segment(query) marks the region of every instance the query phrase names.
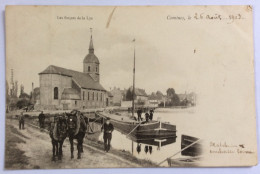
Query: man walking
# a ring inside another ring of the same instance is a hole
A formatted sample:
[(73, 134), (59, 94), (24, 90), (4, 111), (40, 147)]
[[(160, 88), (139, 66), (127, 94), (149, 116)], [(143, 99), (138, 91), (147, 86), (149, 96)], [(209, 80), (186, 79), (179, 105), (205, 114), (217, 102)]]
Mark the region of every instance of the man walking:
[(107, 153), (110, 149), (110, 145), (112, 137), (112, 133), (114, 129), (114, 127), (110, 122), (110, 118), (107, 118), (106, 122), (105, 122), (101, 128), (101, 133), (104, 129), (104, 136), (103, 134), (104, 144), (104, 149)]
[(19, 117), (19, 127), (20, 131), (22, 129), (24, 129), (24, 116), (22, 111), (21, 114)]
[(40, 128), (44, 128), (45, 116), (43, 113), (43, 112), (42, 110), (38, 117), (39, 119), (39, 124)]

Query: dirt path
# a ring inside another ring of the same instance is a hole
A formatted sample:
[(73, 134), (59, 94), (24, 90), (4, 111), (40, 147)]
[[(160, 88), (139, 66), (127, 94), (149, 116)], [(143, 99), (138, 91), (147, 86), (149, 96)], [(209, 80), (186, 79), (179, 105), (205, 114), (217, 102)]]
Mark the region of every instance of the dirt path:
[[(110, 153), (106, 153), (94, 147), (89, 146), (85, 144), (84, 147), (84, 152), (82, 155), (82, 159), (70, 159), (70, 146), (68, 141), (64, 141), (63, 152), (63, 157), (62, 161), (57, 161), (55, 162), (51, 161), (52, 153), (52, 149), (51, 140), (49, 136), (46, 132), (42, 132), (38, 129), (29, 125), (25, 124), (25, 130), (19, 130), (17, 120), (13, 120), (7, 119), (5, 125), (14, 127), (14, 128), (21, 133), (16, 133), (16, 131), (11, 132), (12, 135), (16, 136), (21, 139), (26, 143), (17, 143), (17, 148), (25, 152), (24, 154), (28, 159), (29, 163), (26, 168), (57, 169), (62, 168), (100, 168), (123, 167), (140, 167), (136, 164), (128, 161), (120, 157)], [(77, 151), (74, 151), (74, 155), (76, 156)], [(76, 146), (73, 148), (76, 149)]]

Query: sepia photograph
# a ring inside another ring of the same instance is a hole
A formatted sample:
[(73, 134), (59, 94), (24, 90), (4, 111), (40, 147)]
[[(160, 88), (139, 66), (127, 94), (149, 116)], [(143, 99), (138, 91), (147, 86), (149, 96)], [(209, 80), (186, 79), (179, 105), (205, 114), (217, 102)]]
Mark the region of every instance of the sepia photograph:
[(34, 169), (129, 168), (192, 167), (214, 167), (253, 166), (257, 165), (257, 148), (253, 30), (253, 7), (248, 5), (240, 6), (88, 6), (17, 6), (6, 6), (5, 15), (6, 49), (5, 146), (4, 169), (9, 170)]

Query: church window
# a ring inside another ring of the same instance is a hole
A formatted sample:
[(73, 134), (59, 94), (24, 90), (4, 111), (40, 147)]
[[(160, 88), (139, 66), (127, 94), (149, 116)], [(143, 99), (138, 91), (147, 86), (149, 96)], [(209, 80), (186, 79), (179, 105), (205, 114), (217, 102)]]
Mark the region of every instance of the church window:
[(96, 72), (98, 72), (98, 67), (96, 65)]
[(83, 91), (83, 100), (85, 100), (85, 91)]
[(58, 99), (58, 87), (55, 87), (54, 90), (54, 99)]
[(102, 94), (104, 93), (101, 93), (101, 102), (102, 100), (102, 96), (103, 98)]
[(88, 91), (88, 101), (90, 98), (89, 92)]
[(94, 100), (94, 91), (93, 94), (92, 100)]
[(77, 105), (77, 101), (75, 101), (75, 105)]
[(98, 100), (98, 92), (96, 96), (97, 98), (97, 102)]
[(90, 66), (88, 66), (88, 72), (90, 72)]

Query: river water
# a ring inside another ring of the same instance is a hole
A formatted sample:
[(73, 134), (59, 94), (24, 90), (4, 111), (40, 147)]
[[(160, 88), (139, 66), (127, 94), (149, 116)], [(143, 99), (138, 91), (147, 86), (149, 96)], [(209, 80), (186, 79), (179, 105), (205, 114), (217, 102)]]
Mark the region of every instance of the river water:
[[(177, 133), (176, 132), (177, 137), (176, 140), (171, 138), (171, 139), (156, 140), (152, 140), (141, 142), (141, 143), (134, 141), (130, 138), (116, 130), (113, 133), (113, 137), (111, 143), (112, 147), (119, 150), (131, 152), (134, 156), (140, 159), (144, 159), (149, 160), (156, 163), (159, 163), (177, 152), (181, 150), (181, 135), (187, 135), (197, 137), (199, 138), (198, 129), (198, 122), (196, 118), (196, 113), (195, 115), (196, 109), (194, 108), (176, 109), (164, 108), (160, 108), (155, 110), (154, 115), (154, 120), (159, 120), (163, 122), (170, 122), (171, 124), (176, 125)], [(102, 133), (99, 137), (99, 141), (103, 141)], [(162, 166), (168, 166), (167, 162), (163, 162)], [(181, 153), (180, 153), (174, 157), (176, 158), (181, 157)], [(144, 114), (141, 116), (144, 117)]]

